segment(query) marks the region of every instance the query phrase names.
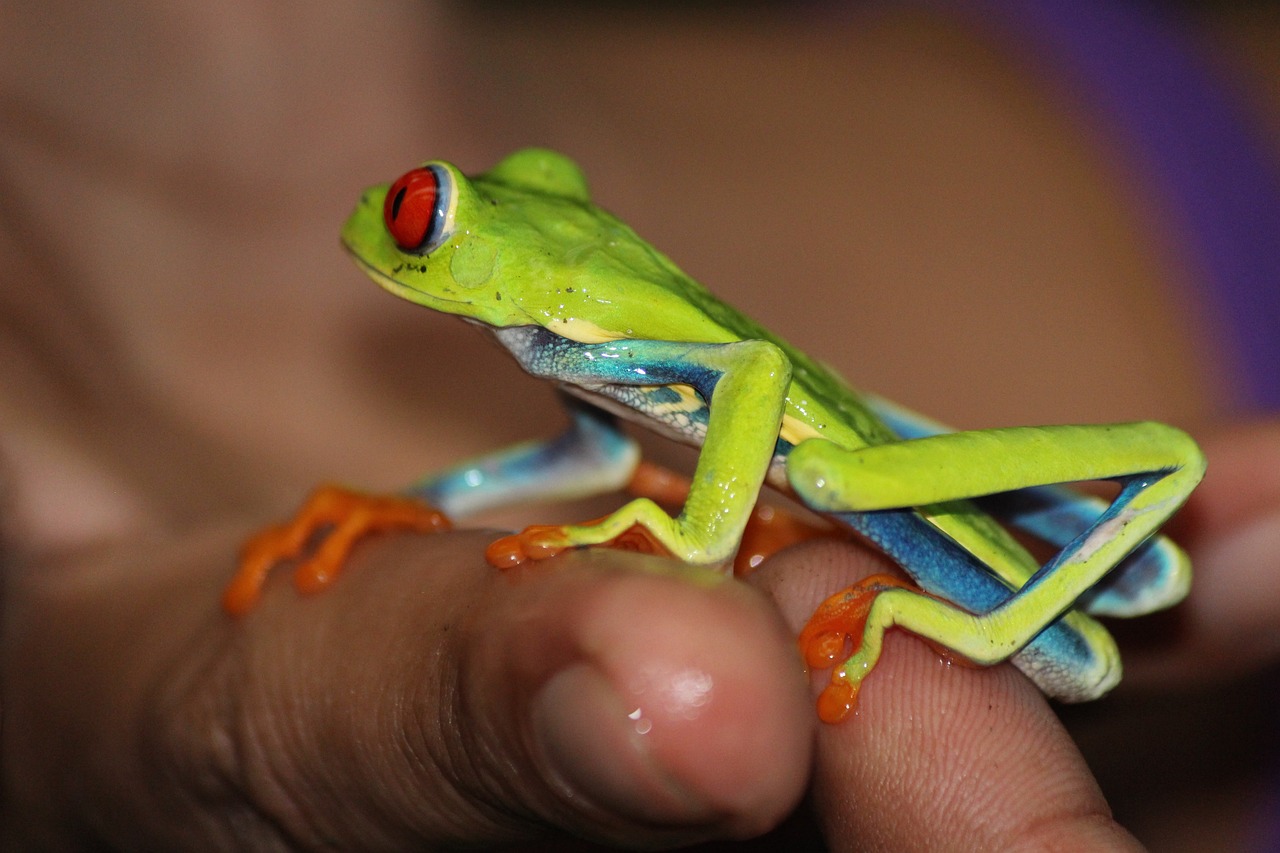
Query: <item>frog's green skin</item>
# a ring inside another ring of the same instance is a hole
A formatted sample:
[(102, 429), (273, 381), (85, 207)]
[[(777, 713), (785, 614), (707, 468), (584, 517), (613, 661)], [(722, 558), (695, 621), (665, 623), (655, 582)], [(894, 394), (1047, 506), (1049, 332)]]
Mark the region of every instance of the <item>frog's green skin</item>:
[[(763, 481), (876, 542), (935, 598), (904, 589), (877, 595), (860, 646), (838, 676), (855, 683), (876, 662), (884, 631), (896, 624), (983, 664), (1011, 658), (1049, 694), (1069, 701), (1098, 697), (1118, 681), (1121, 665), (1111, 636), (1085, 612), (1132, 616), (1176, 603), (1188, 590), (1191, 569), (1180, 549), (1154, 533), (1203, 477), (1204, 458), (1187, 435), (1159, 423), (1021, 428), (954, 433), (881, 399), (853, 391), (833, 373), (711, 295), (620, 221), (592, 204), (577, 165), (555, 152), (530, 148), (513, 154), (487, 173), (469, 179), (447, 162), (426, 164), (442, 187), (435, 211), (437, 229), (419, 249), (399, 247), (383, 220), (386, 185), (368, 189), (343, 230), (343, 242), (363, 269), (384, 288), (414, 303), (481, 323), (531, 374), (554, 381), (569, 396), (572, 427), (555, 441), (518, 446), (433, 477), (417, 490), (450, 514), (535, 498), (558, 498), (623, 487), (639, 456), (612, 419), (620, 414), (701, 449), (686, 505), (675, 519), (647, 499), (634, 500), (597, 524), (552, 529), (545, 537), (555, 547), (599, 544), (640, 523), (673, 554), (690, 563), (719, 564), (732, 557)], [(1058, 545), (1060, 552), (1043, 567), (971, 499), (994, 495), (1003, 520)], [(1110, 507), (1051, 484), (1093, 479), (1117, 479), (1122, 490)]]

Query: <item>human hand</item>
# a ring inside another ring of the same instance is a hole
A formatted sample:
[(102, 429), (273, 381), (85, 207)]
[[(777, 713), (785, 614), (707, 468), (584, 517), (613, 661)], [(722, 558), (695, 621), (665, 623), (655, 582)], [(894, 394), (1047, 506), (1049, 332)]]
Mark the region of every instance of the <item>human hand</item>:
[[(480, 556), (492, 533), (373, 538), (358, 550), (341, 582), (320, 596), (302, 600), (278, 577), (256, 611), (238, 623), (220, 614), (215, 603), (238, 531), (221, 530), (164, 546), (154, 543), (20, 580), (8, 638), (6, 734), (11, 785), (10, 840), (108, 841), (117, 845), (378, 848), (454, 844), (501, 844), (573, 836), (624, 846), (674, 845), (712, 838), (745, 838), (768, 830), (793, 808), (811, 779), (816, 818), (833, 849), (868, 849), (1073, 839), (1096, 850), (1131, 843), (1111, 821), (1085, 766), (1043, 698), (1010, 667), (982, 671), (943, 666), (924, 644), (899, 634), (864, 692), (859, 714), (840, 726), (818, 726), (789, 631), (764, 597), (739, 582), (675, 575), (664, 561), (605, 551), (578, 553), (516, 576), (492, 572)], [(817, 543), (780, 555), (754, 578), (798, 625), (818, 597), (857, 575), (883, 569), (880, 558), (854, 545)]]
[(152, 542), (20, 577), (10, 598), (5, 729), (10, 842), (187, 848), (300, 846), (366, 849), (509, 843), (564, 832), (620, 843), (674, 843), (762, 832), (789, 811), (803, 792), (813, 722), (790, 637), (767, 600), (739, 583), (676, 577), (667, 563), (614, 552), (569, 555), (551, 569), (502, 576), (483, 564), (484, 533), (379, 537), (359, 548), (341, 582), (323, 594), (301, 600), (280, 574), (254, 612), (236, 622), (216, 606), (239, 531), (222, 530), (165, 544)]

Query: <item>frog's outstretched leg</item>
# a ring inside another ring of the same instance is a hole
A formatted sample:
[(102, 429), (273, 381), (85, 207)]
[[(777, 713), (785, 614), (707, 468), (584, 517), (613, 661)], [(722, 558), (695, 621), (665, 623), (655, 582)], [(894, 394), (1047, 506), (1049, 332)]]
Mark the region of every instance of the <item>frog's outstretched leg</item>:
[[(1138, 547), (1078, 603), (1080, 609), (1097, 616), (1128, 617), (1141, 615), (1172, 606), (1182, 600), (1189, 590), (1191, 577), (1190, 561), (1185, 552), (1166, 536), (1155, 535)], [(1094, 524), (1109, 505), (1105, 501), (1062, 486), (1050, 485), (1032, 487), (978, 499), (978, 506), (1010, 526), (1062, 548)], [(876, 395), (865, 395), (864, 400), (881, 419), (904, 440), (955, 432), (943, 424)], [(1021, 586), (1029, 575), (1005, 578), (1015, 586)]]
[(577, 400), (565, 399), (572, 423), (564, 433), (549, 441), (525, 443), (464, 463), (420, 483), (403, 496), (366, 495), (332, 485), (318, 489), (290, 521), (263, 530), (243, 546), (238, 572), (223, 593), (223, 609), (238, 616), (252, 610), (272, 568), (282, 561), (299, 559), (323, 535), (310, 554), (298, 564), (294, 574), (295, 585), (303, 592), (317, 592), (335, 581), (355, 545), (368, 535), (392, 529), (434, 532), (450, 528), (447, 515), (457, 516), (530, 500), (567, 499), (621, 488), (628, 481), (640, 455), (634, 442), (619, 431), (614, 417)]
[(491, 509), (535, 501), (568, 500), (622, 489), (632, 476), (640, 457), (638, 446), (618, 428), (615, 416), (566, 394), (560, 395), (572, 422), (567, 430), (550, 441), (526, 442), (471, 460), (432, 475), (407, 491), (456, 518)]
[(1161, 424), (1143, 423), (1106, 426), (1033, 427), (947, 434), (849, 451), (817, 439), (795, 447), (788, 459), (788, 479), (806, 504), (822, 511), (868, 513), (917, 506), (926, 515), (931, 505), (1038, 485), (1110, 478), (1122, 482), (1121, 492), (1103, 514), (1005, 600), (986, 612), (974, 613), (917, 593), (896, 589), (876, 590), (864, 617), (848, 627), (858, 645), (854, 653), (833, 675), (826, 704), (852, 708), (861, 681), (880, 655), (884, 632), (895, 625), (941, 644), (980, 664), (994, 664), (1020, 651), (1175, 512), (1204, 474), (1204, 458), (1186, 434)]
[(683, 509), (675, 519), (648, 498), (635, 499), (603, 519), (585, 525), (533, 527), (495, 542), (486, 554), (493, 564), (503, 566), (549, 557), (569, 548), (610, 543), (622, 537), (630, 547), (670, 554), (687, 563), (714, 564), (729, 559), (737, 545), (775, 453), (790, 376), (790, 365), (784, 354), (770, 342), (751, 340), (715, 344), (642, 340), (592, 344), (573, 343), (534, 326), (498, 331), (506, 346), (537, 355), (523, 361), (534, 374), (564, 381), (572, 388), (608, 405), (620, 403), (693, 442), (701, 439), (702, 447)]

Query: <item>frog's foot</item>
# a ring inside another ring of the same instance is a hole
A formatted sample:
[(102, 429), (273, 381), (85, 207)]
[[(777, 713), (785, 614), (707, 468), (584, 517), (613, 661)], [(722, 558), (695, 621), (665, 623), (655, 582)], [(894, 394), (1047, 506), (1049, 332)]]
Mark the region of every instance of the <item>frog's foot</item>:
[(799, 636), (798, 643), (805, 662), (812, 669), (824, 669), (832, 666), (849, 645), (853, 645), (853, 654), (841, 665), (833, 670), (830, 682), (820, 695), (818, 702), (819, 717), (826, 723), (839, 723), (856, 707), (858, 694), (862, 682), (877, 662), (880, 652), (881, 636), (867, 634), (866, 624), (873, 602), (880, 593), (890, 589), (917, 590), (912, 584), (890, 575), (877, 573), (826, 599), (814, 613)]
[[(814, 538), (844, 536), (832, 526), (804, 519), (780, 507), (758, 501), (755, 506), (745, 528), (734, 559), (734, 575), (744, 577), (775, 553), (794, 544)], [(648, 498), (666, 507), (674, 509), (682, 505), (687, 497), (691, 483), (688, 477), (648, 461), (641, 461), (637, 466), (627, 487), (629, 494)]]
[(224, 591), (222, 602), (225, 610), (233, 615), (241, 615), (251, 610), (258, 600), (270, 570), (279, 562), (299, 559), (321, 531), (327, 530), (310, 555), (295, 568), (294, 583), (301, 592), (308, 593), (322, 590), (336, 579), (352, 549), (359, 540), (371, 534), (391, 530), (408, 530), (422, 532), (441, 532), (450, 528), (449, 520), (443, 513), (415, 499), (395, 496), (370, 496), (334, 486), (317, 488), (291, 521), (263, 529), (242, 547), (239, 569)]
[(668, 557), (674, 556), (643, 524), (636, 523), (612, 537), (601, 541), (585, 542), (575, 541), (575, 534), (607, 520), (606, 518), (576, 526), (548, 525), (531, 526), (518, 533), (502, 537), (490, 544), (486, 550), (486, 561), (499, 569), (509, 569), (526, 562), (548, 559), (566, 550), (587, 545)]

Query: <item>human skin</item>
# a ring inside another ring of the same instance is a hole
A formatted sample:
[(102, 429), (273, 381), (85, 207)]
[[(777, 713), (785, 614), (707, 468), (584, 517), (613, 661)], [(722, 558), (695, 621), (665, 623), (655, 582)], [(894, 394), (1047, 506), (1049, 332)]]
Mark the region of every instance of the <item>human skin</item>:
[[(473, 109), (493, 67), (474, 68), (454, 33), (476, 37), (476, 21), (416, 4), (372, 7), (141, 5), (94, 22), (75, 5), (42, 4), (36, 12), (6, 11), (4, 67), (1, 395), (5, 578), (3, 655), (5, 840), (13, 846), (375, 847), (554, 840), (570, 835), (634, 847), (749, 836), (770, 829), (807, 793), (831, 849), (905, 849), (950, 845), (1124, 849), (1136, 844), (1114, 821), (1085, 764), (1048, 704), (1012, 668), (948, 668), (921, 642), (894, 635), (853, 720), (820, 727), (791, 639), (818, 599), (885, 564), (854, 544), (819, 543), (777, 556), (747, 584), (678, 579), (664, 562), (596, 551), (509, 578), (487, 569), (480, 555), (494, 532), (384, 537), (359, 549), (342, 581), (322, 596), (300, 599), (281, 574), (254, 615), (234, 622), (215, 607), (239, 542), (254, 528), (278, 519), (321, 477), (392, 489), (422, 470), (553, 424), (509, 424), (510, 412), (539, 407), (532, 386), (461, 331), (378, 295), (339, 259), (335, 231), (359, 187), (423, 158), (466, 149), (480, 166), (546, 130), (525, 117)], [(1275, 428), (1265, 425), (1206, 434), (1211, 473), (1189, 508), (1183, 532), (1200, 574), (1181, 644), (1135, 668), (1167, 683), (1200, 677), (1238, 643), (1238, 613), (1261, 625), (1280, 598), (1269, 585), (1280, 501)], [(1144, 392), (1118, 371), (1088, 393), (1185, 416), (1213, 410), (1177, 389), (1152, 362)], [(709, 216), (680, 226), (709, 257), (732, 243)], [(813, 327), (817, 355), (839, 354), (851, 320), (839, 328)], [(795, 290), (788, 325), (830, 294)], [(604, 156), (601, 183), (626, 189), (629, 172)], [(1243, 669), (1275, 655), (1261, 642), (1231, 657)], [(654, 164), (673, 142), (657, 138), (652, 149), (627, 156)], [(653, 726), (641, 736), (627, 713), (638, 707)]]
[[(754, 835), (781, 819), (808, 783), (831, 849), (916, 849), (970, 838), (978, 847), (1125, 849), (1133, 843), (1113, 821), (1081, 758), (1045, 700), (1011, 667), (975, 670), (945, 665), (926, 645), (895, 635), (854, 719), (841, 726), (817, 726), (789, 638), (823, 591), (887, 566), (871, 552), (826, 540), (777, 556), (752, 582), (782, 604), (786, 627), (761, 595), (741, 583), (681, 580), (662, 562), (608, 551), (576, 555), (514, 579), (486, 570), (479, 555), (493, 532), (387, 537), (360, 550), (342, 584), (304, 603), (280, 577), (254, 616), (235, 624), (211, 608), (241, 528), (227, 527), (169, 538), (152, 537), (45, 564), (10, 581), (5, 643), (7, 826), (11, 842), (53, 846), (105, 839), (117, 845), (385, 848), (425, 843), (511, 842), (564, 831), (626, 846)], [(1270, 484), (1266, 515), (1249, 523), (1274, 528), (1280, 483)], [(641, 706), (654, 727), (641, 738), (625, 714)], [(1206, 529), (1203, 540), (1239, 550), (1250, 545)], [(712, 685), (705, 695), (675, 689), (691, 679)]]

